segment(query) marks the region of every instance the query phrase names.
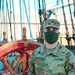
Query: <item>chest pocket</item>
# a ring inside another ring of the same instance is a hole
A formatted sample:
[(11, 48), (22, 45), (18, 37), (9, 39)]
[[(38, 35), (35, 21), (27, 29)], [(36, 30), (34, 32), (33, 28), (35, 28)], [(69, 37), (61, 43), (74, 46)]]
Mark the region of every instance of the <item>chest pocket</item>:
[(53, 71), (52, 72), (52, 74), (58, 74), (63, 75), (61, 74), (66, 75), (64, 67), (65, 66), (65, 62), (64, 58), (56, 57), (52, 57), (48, 56), (50, 57), (46, 57), (45, 64), (47, 66), (45, 66), (47, 70)]
[(35, 67), (42, 68), (43, 68), (45, 62), (45, 58), (43, 56), (39, 56), (35, 58)]
[(45, 61), (45, 57), (40, 55), (36, 57), (35, 58), (35, 71), (36, 75), (44, 75), (44, 69)]

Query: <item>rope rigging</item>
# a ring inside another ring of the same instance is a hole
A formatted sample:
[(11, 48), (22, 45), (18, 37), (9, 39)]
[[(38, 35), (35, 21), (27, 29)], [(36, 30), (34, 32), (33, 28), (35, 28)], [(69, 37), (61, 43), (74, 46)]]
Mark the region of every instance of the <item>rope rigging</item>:
[[(0, 24), (0, 41), (2, 41), (2, 24)], [(2, 12), (2, 1), (0, 0), (0, 12)], [(1, 17), (1, 13), (0, 15)]]
[(10, 8), (9, 12), (10, 10), (10, 15), (9, 19), (10, 27), (11, 37), (11, 41), (13, 41), (12, 30), (11, 19), (11, 13), (12, 15), (11, 6), (11, 0), (10, 1)]
[(31, 32), (30, 20), (28, 16), (26, 5), (26, 4), (25, 0), (23, 0), (23, 4), (25, 9), (26, 16), (26, 20), (27, 19), (30, 32), (30, 39), (32, 39), (33, 41), (32, 30)]
[[(75, 27), (73, 27), (73, 33), (72, 38), (74, 41), (74, 46), (75, 44)], [(74, 18), (75, 16), (75, 0), (73, 0), (74, 8)], [(75, 24), (74, 23), (74, 25), (75, 25)]]
[(72, 39), (75, 40), (75, 31), (73, 19), (71, 9), (70, 3), (69, 2), (71, 1), (68, 0), (68, 4), (70, 13), (70, 18), (71, 16), (70, 20), (71, 19), (72, 31), (73, 32)]
[(61, 0), (62, 4), (62, 8), (64, 19), (66, 31), (66, 39), (68, 43), (69, 47), (70, 46), (70, 42), (71, 38), (69, 35), (69, 33), (67, 25), (66, 16), (64, 7), (63, 2), (63, 0)]
[[(74, 39), (75, 41), (75, 36), (74, 38), (75, 34), (75, 30), (74, 25), (73, 21), (74, 23), (73, 18), (71, 14), (72, 13), (71, 8), (72, 3), (71, 6), (69, 0), (68, 1), (68, 5), (65, 5), (65, 6), (64, 7), (63, 2), (62, 3), (62, 7), (64, 18), (65, 25), (66, 31), (66, 37), (68, 44), (69, 45), (70, 45), (70, 41), (72, 37)], [(55, 10), (50, 10), (46, 11), (46, 1), (44, 0), (37, 0), (38, 2), (38, 6), (37, 4), (38, 9), (40, 24), (40, 32), (39, 36), (40, 36), (42, 43), (43, 41), (42, 42), (43, 38), (42, 40), (43, 37), (43, 33), (42, 35), (43, 31), (43, 26), (44, 28), (43, 23), (46, 19), (47, 20), (54, 11)], [(16, 34), (15, 25), (15, 17), (14, 13), (15, 15), (14, 11), (15, 13), (14, 8), (14, 1), (13, 0), (9, 1), (7, 0), (5, 1), (6, 3), (6, 7), (5, 7), (8, 12), (8, 15), (5, 15), (5, 12), (4, 14), (5, 18), (4, 19), (4, 23), (6, 21), (5, 17), (6, 19), (6, 16), (8, 16), (7, 19), (8, 19), (7, 22), (9, 19), (10, 26), (9, 30), (10, 29), (11, 40), (13, 40), (13, 37), (12, 34), (13, 36), (12, 32), (13, 34), (12, 30), (13, 32), (12, 27), (13, 27), (11, 23), (13, 23), (11, 22), (13, 17), (14, 24), (13, 22), (14, 25), (14, 36), (15, 34), (16, 36), (15, 32)], [(26, 8), (26, 1), (22, 0), (23, 1), (19, 0), (20, 12), (20, 16), (21, 30), (22, 28), (22, 23), (23, 19), (22, 21), (23, 17), (23, 13), (21, 12), (23, 12), (22, 8), (23, 10), (22, 6), (22, 2), (23, 2), (23, 6), (25, 10), (26, 18), (27, 19), (30, 32), (30, 38), (32, 39), (33, 38), (32, 33), (31, 27), (30, 24), (30, 0), (28, 0), (28, 4)], [(64, 9), (65, 7), (66, 6), (68, 6), (70, 11), (70, 17), (72, 18), (70, 18), (72, 26), (73, 31), (73, 35), (71, 38), (69, 35), (69, 32), (67, 23), (66, 18), (66, 14), (64, 13), (66, 13)], [(58, 6), (59, 4), (59, 2), (60, 0), (56, 0), (57, 4)], [(14, 39), (16, 39), (15, 36), (14, 37)], [(75, 0), (74, 0), (74, 4), (75, 2)], [(5, 10), (4, 7), (3, 10)], [(12, 19), (11, 17), (13, 15)], [(27, 9), (28, 6), (28, 11)], [(35, 6), (34, 8), (36, 9)], [(61, 0), (61, 1), (64, 1), (62, 0)], [(58, 8), (60, 8), (59, 6)], [(11, 16), (11, 12), (12, 14)], [(11, 11), (12, 9), (12, 12)]]
[[(14, 13), (15, 15), (14, 10), (14, 0), (12, 0), (12, 7), (13, 15), (13, 19), (14, 25), (13, 23), (14, 27), (14, 35), (15, 35), (16, 32), (15, 27), (15, 17)], [(16, 37), (14, 36), (14, 40), (16, 40)]]
[(11, 12), (12, 14), (11, 9), (11, 0), (9, 1), (10, 3), (10, 10), (8, 6), (8, 1), (6, 0), (6, 8), (8, 12), (8, 16), (10, 27), (10, 37), (12, 42), (13, 40), (12, 34), (12, 30), (11, 19)]
[(43, 32), (44, 27), (43, 24), (46, 19), (46, 5), (45, 0), (38, 0), (38, 1), (39, 10), (38, 8), (39, 12), (38, 11), (39, 14), (40, 26), (41, 24), (39, 36), (37, 39), (38, 42), (44, 43), (43, 33), (44, 31)]
[[(36, 0), (34, 0), (34, 5), (35, 17), (35, 21), (37, 24), (37, 15), (36, 13), (37, 9), (36, 11), (37, 7), (37, 3)], [(36, 25), (36, 37), (38, 37), (39, 28), (39, 24), (37, 27)]]
[(55, 9), (50, 10), (52, 9), (50, 9), (46, 11), (46, 1), (44, 0), (38, 0), (38, 4), (39, 8), (38, 10), (39, 10), (38, 14), (39, 12), (40, 25), (41, 25), (40, 29), (39, 38), (36, 40), (39, 42), (44, 43), (44, 37), (43, 39), (44, 36), (43, 34), (44, 30), (43, 32), (44, 26), (43, 24), (45, 20), (46, 21), (49, 17), (50, 19), (50, 17), (54, 11)]
[[(22, 9), (21, 0), (19, 0), (20, 10), (20, 22), (21, 32), (22, 33)], [(23, 33), (22, 35), (21, 33), (21, 38), (23, 37)]]
[(71, 23), (73, 30), (74, 28), (73, 18), (71, 14), (72, 14), (71, 9), (70, 3), (69, 2), (71, 1), (68, 0), (68, 3), (70, 14)]
[(75, 16), (75, 0), (73, 0), (74, 8), (74, 18)]
[(3, 41), (1, 42), (7, 42), (6, 33), (7, 30), (4, 28), (7, 28), (5, 22), (6, 18), (5, 14), (6, 16), (5, 11), (5, 6), (4, 5), (5, 1), (3, 1), (3, 8), (2, 6), (3, 12), (3, 18), (4, 22), (3, 29)]
[(1, 0), (0, 1), (0, 12), (1, 10)]

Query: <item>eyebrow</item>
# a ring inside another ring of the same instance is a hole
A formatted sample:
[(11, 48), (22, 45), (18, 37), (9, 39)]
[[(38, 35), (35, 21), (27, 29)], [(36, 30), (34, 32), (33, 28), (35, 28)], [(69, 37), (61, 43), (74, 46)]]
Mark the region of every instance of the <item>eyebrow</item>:
[(51, 27), (47, 27), (46, 29), (53, 28), (53, 29), (57, 29), (58, 31), (58, 28)]

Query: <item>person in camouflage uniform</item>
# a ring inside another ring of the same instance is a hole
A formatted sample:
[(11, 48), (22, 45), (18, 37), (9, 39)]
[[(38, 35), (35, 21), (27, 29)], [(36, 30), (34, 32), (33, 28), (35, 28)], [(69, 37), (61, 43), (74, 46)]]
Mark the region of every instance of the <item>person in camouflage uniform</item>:
[(75, 57), (73, 53), (68, 49), (60, 44), (58, 41), (59, 34), (60, 24), (58, 20), (54, 19), (49, 19), (43, 24), (45, 25), (44, 30), (45, 41), (46, 41), (44, 45), (42, 45), (38, 48), (35, 50), (34, 51), (30, 57), (29, 62), (28, 75), (75, 75)]

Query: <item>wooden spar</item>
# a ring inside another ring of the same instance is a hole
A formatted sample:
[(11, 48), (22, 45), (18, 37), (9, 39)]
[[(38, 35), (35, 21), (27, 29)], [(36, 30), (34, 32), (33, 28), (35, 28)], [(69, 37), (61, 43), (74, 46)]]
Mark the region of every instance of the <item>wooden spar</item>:
[(54, 7), (48, 10), (48, 11), (51, 10), (55, 10), (61, 8), (63, 7), (61, 6), (67, 7), (69, 5), (73, 5), (75, 3), (71, 2), (73, 3), (69, 3), (62, 5), (62, 4)]

